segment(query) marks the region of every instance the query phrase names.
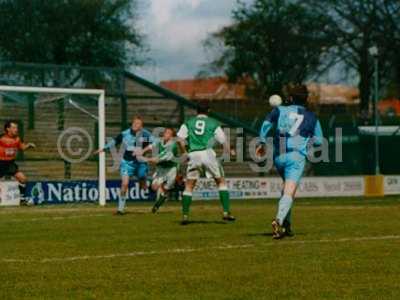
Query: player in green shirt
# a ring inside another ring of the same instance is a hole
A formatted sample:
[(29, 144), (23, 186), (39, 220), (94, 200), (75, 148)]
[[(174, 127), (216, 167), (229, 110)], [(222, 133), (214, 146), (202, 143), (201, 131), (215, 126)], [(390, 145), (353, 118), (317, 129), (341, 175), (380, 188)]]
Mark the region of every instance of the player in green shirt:
[(230, 147), (229, 143), (224, 132), (216, 120), (208, 116), (209, 110), (208, 103), (203, 102), (199, 105), (196, 116), (190, 119), (182, 125), (177, 135), (179, 139), (179, 144), (182, 152), (186, 154), (186, 149), (185, 140), (188, 144), (189, 158), (187, 170), (187, 178), (185, 186), (185, 190), (183, 194), (182, 205), (183, 216), (182, 225), (189, 225), (189, 212), (192, 199), (192, 193), (197, 181), (204, 172), (208, 178), (213, 178), (218, 186), (220, 199), (223, 207), (223, 220), (228, 221), (234, 221), (235, 219), (230, 212), (230, 204), (229, 193), (225, 181), (222, 167), (217, 158), (213, 149), (214, 141), (224, 145), (224, 149), (229, 151)]
[(178, 147), (176, 142), (174, 139), (176, 135), (175, 130), (171, 128), (165, 128), (162, 139), (151, 146), (156, 155), (150, 158), (145, 159), (150, 163), (156, 164), (156, 170), (154, 174), (151, 189), (157, 192), (157, 196), (156, 201), (152, 209), (152, 213), (156, 213), (166, 200), (168, 191), (174, 188), (177, 175), (178, 163)]

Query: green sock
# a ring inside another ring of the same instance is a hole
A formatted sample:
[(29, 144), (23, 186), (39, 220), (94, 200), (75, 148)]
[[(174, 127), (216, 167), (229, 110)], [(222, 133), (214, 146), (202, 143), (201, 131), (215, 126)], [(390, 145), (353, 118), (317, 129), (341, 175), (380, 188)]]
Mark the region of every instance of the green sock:
[(222, 205), (225, 214), (230, 212), (230, 198), (228, 190), (224, 189), (220, 189), (219, 192), (220, 201)]
[(167, 198), (165, 194), (163, 193), (158, 193), (158, 196), (156, 202), (154, 206), (158, 208), (160, 208), (164, 203)]
[(183, 193), (182, 206), (182, 211), (183, 215), (188, 215), (189, 213), (190, 207), (192, 200), (192, 193), (186, 192)]

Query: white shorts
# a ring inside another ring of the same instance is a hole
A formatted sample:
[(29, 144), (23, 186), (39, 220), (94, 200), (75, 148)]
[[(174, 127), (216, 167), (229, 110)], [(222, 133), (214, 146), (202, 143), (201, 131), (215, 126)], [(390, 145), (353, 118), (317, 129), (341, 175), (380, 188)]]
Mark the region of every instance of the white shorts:
[(157, 167), (155, 172), (153, 176), (153, 180), (152, 183), (155, 184), (159, 185), (159, 186), (164, 184), (165, 189), (169, 190), (174, 188), (177, 174), (177, 167), (166, 168), (162, 167)]
[(187, 179), (194, 180), (199, 179), (203, 174), (208, 178), (222, 178), (224, 175), (223, 169), (216, 156), (216, 153), (211, 149), (207, 149), (209, 150), (197, 151), (189, 153), (189, 160), (187, 170)]

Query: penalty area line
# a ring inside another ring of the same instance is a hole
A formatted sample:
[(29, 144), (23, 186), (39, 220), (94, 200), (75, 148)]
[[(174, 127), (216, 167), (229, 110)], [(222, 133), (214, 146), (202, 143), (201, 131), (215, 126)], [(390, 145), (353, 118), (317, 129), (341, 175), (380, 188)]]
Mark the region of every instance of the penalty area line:
[(0, 260), (0, 262), (7, 263), (39, 263), (39, 264), (71, 262), (78, 261), (99, 260), (119, 258), (123, 258), (158, 255), (169, 254), (182, 254), (189, 253), (208, 252), (211, 250), (227, 250), (248, 249), (252, 249), (256, 247), (264, 247), (284, 245), (314, 244), (317, 243), (337, 243), (356, 242), (371, 241), (394, 240), (400, 240), (400, 235), (389, 235), (387, 236), (352, 237), (346, 238), (311, 240), (302, 240), (298, 241), (294, 240), (274, 241), (268, 243), (254, 244), (222, 245), (213, 247), (201, 248), (180, 248), (158, 251), (136, 251), (125, 253), (120, 253), (104, 255), (92, 255), (78, 256), (54, 258), (32, 259), (19, 259), (5, 258)]

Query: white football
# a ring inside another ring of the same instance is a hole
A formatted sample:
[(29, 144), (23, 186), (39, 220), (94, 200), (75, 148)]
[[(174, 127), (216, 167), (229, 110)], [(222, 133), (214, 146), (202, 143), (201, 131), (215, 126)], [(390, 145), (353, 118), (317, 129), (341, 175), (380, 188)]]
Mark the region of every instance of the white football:
[(269, 104), (273, 107), (280, 106), (282, 103), (282, 98), (278, 95), (272, 95), (269, 99)]

